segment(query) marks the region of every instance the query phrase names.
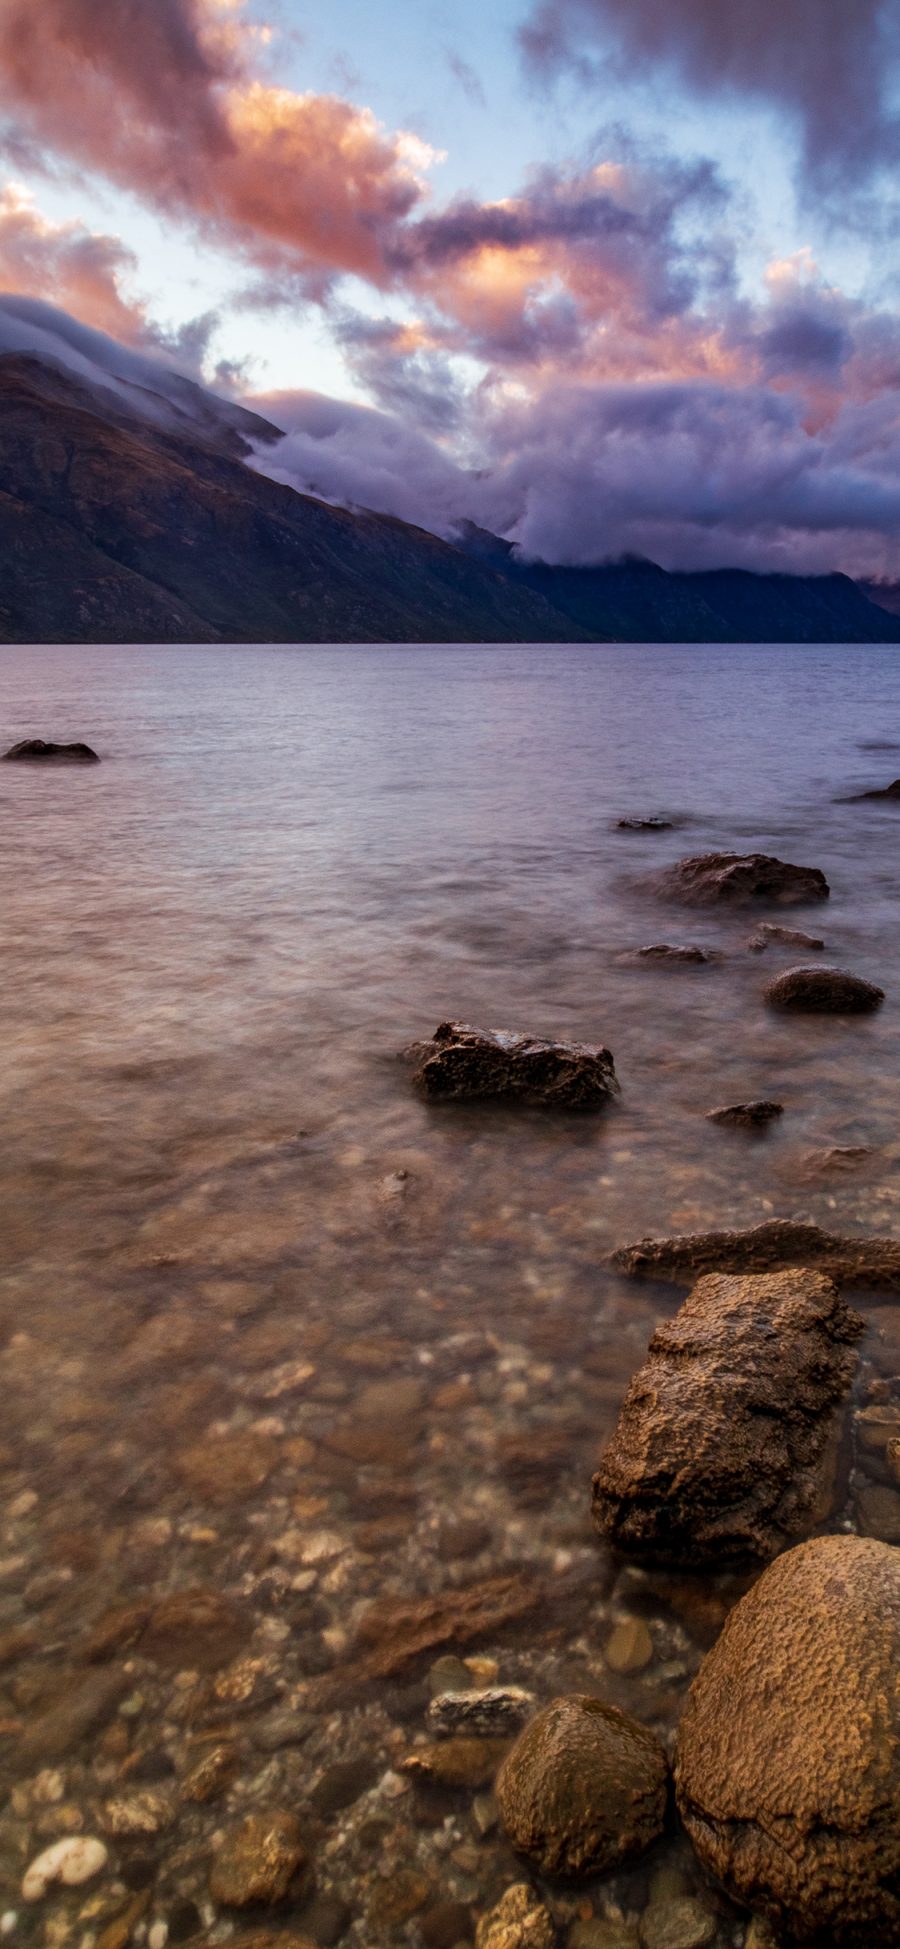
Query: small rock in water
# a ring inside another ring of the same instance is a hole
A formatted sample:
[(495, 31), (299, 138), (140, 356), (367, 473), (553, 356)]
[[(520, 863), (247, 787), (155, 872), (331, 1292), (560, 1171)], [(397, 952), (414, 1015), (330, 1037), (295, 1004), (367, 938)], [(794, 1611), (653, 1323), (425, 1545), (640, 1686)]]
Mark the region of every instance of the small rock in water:
[(3, 754), (6, 761), (44, 762), (90, 764), (99, 762), (98, 754), (84, 742), (76, 742), (65, 744), (34, 738), (21, 741), (11, 747)]
[(102, 1815), (103, 1831), (114, 1837), (127, 1837), (155, 1834), (170, 1826), (175, 1818), (175, 1811), (170, 1797), (161, 1792), (148, 1789), (142, 1792), (119, 1796), (105, 1802)]
[(290, 1889), (299, 1895), (310, 1884), (311, 1874), (308, 1854), (303, 1841), (300, 1821), (290, 1813), (277, 1810), (270, 1813), (252, 1813), (227, 1831), (210, 1873), (210, 1892), (217, 1903), (229, 1907), (242, 1907), (253, 1904), (274, 1904), (284, 1899)]
[(859, 1525), (864, 1534), (893, 1545), (900, 1543), (900, 1493), (888, 1486), (867, 1484), (858, 1491), (856, 1502)]
[(835, 967), (797, 966), (783, 972), (767, 985), (764, 994), (769, 1005), (776, 1008), (800, 1012), (839, 1014), (857, 1014), (874, 1012), (885, 999), (884, 991), (871, 982)]
[(433, 1698), (427, 1710), (428, 1723), (439, 1734), (462, 1732), (478, 1736), (518, 1730), (533, 1709), (534, 1699), (532, 1694), (520, 1687), (499, 1687), (481, 1691), (446, 1691)]
[(638, 949), (638, 959), (649, 962), (678, 965), (698, 965), (707, 964), (720, 957), (695, 945), (671, 945), (667, 943), (658, 943)]
[(604, 1659), (610, 1669), (621, 1675), (626, 1675), (643, 1670), (652, 1659), (654, 1650), (652, 1637), (645, 1621), (639, 1618), (627, 1618), (616, 1625), (604, 1648)]
[(756, 933), (768, 942), (799, 947), (811, 951), (824, 950), (825, 943), (822, 938), (814, 936), (799, 929), (792, 929), (776, 923), (764, 921), (758, 923)]
[(674, 822), (661, 816), (626, 816), (615, 821), (615, 829), (619, 830), (640, 831), (646, 830), (653, 831), (672, 830)]
[(636, 1929), (626, 1922), (613, 1919), (592, 1918), (580, 1919), (573, 1923), (566, 1937), (566, 1949), (640, 1949), (640, 1940)]
[(31, 1902), (41, 1899), (51, 1885), (59, 1881), (65, 1886), (79, 1886), (93, 1878), (103, 1869), (108, 1859), (108, 1850), (100, 1839), (92, 1836), (76, 1835), (59, 1840), (47, 1848), (30, 1864), (23, 1878), (21, 1890), (24, 1900)]
[(414, 1749), (402, 1763), (402, 1772), (414, 1778), (453, 1788), (480, 1788), (491, 1785), (501, 1761), (509, 1753), (510, 1739), (501, 1737), (479, 1738), (458, 1734)]
[(579, 1876), (608, 1871), (647, 1848), (662, 1831), (666, 1811), (668, 1769), (664, 1751), (652, 1733), (622, 1712), (595, 1697), (570, 1694), (554, 1701), (525, 1728), (500, 1770), (495, 1787), (502, 1825), (515, 1851), (527, 1856), (543, 1873)]
[(526, 1102), (564, 1110), (597, 1108), (620, 1091), (610, 1050), (598, 1045), (545, 1041), (510, 1031), (482, 1031), (465, 1024), (448, 1022), (439, 1025), (431, 1042), (418, 1050), (422, 1058), (414, 1080), (432, 1098), (518, 1097)]
[(554, 1949), (556, 1933), (551, 1915), (528, 1884), (518, 1883), (508, 1888), (494, 1909), (480, 1919), (476, 1928), (476, 1949)]
[(774, 904), (796, 904), (828, 898), (830, 890), (824, 874), (818, 869), (797, 866), (763, 854), (739, 855), (728, 853), (712, 853), (682, 859), (662, 874), (658, 882), (660, 891), (691, 904), (737, 904), (766, 899)]
[(884, 788), (876, 788), (862, 793), (856, 794), (851, 798), (837, 801), (843, 803), (861, 802), (868, 800), (900, 800), (900, 779), (896, 779)]
[(652, 1903), (645, 1911), (640, 1922), (640, 1949), (706, 1949), (715, 1939), (717, 1932), (716, 1916), (693, 1898), (680, 1897), (675, 1899)]
[(712, 1271), (757, 1273), (802, 1268), (820, 1270), (837, 1283), (900, 1292), (900, 1241), (886, 1237), (856, 1237), (830, 1233), (815, 1225), (788, 1219), (771, 1219), (747, 1229), (713, 1231), (654, 1239), (648, 1237), (613, 1252), (609, 1263), (632, 1276), (645, 1275), (688, 1283), (697, 1275)]
[(773, 1101), (761, 1099), (723, 1107), (706, 1113), (707, 1120), (719, 1125), (748, 1129), (758, 1129), (764, 1127), (783, 1114), (783, 1105)]

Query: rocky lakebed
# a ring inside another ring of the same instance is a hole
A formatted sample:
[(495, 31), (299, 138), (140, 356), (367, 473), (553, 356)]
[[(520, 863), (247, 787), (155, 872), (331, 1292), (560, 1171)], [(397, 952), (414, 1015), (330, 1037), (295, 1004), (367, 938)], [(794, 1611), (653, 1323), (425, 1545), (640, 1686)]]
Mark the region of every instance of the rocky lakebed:
[[(3, 774), (6, 792), (42, 794), (43, 835), (12, 907), (4, 1025), (16, 1083), (4, 1100), (0, 1618), (0, 1938), (33, 1949), (721, 1949), (887, 1949), (900, 1942), (900, 1106), (897, 977), (885, 945), (896, 809), (853, 805), (827, 817), (870, 821), (875, 937), (840, 845), (778, 838), (693, 843), (686, 815), (619, 811), (603, 820), (615, 919), (571, 940), (530, 860), (511, 906), (483, 889), (426, 901), (427, 866), (406, 873), (402, 953), (386, 946), (399, 895), (360, 862), (349, 931), (317, 896), (307, 891), (308, 936), (280, 874), (283, 832), (242, 853), (240, 805), (226, 851), (173, 791), (164, 831), (115, 811), (115, 769), (97, 732), (98, 763), (34, 759)], [(93, 812), (95, 847), (74, 826), (74, 794)], [(603, 1007), (584, 1004), (586, 967), (598, 967)], [(498, 987), (504, 940), (517, 943), (516, 974)], [(127, 845), (129, 876), (111, 879), (109, 848)]]

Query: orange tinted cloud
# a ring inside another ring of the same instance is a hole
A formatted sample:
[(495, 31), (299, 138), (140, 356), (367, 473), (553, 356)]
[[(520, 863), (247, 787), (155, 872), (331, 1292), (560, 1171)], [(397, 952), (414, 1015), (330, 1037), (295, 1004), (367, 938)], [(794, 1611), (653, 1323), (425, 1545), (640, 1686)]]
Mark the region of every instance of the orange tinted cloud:
[(0, 99), (30, 135), (173, 214), (187, 218), (267, 270), (288, 273), (352, 271), (378, 280), (385, 278), (385, 237), (420, 201), (429, 152), (407, 135), (385, 133), (369, 112), (333, 96), (299, 94), (263, 83), (253, 72), (261, 33), (243, 21), (239, 7), (216, 0), (45, 0), (6, 0), (0, 12)]

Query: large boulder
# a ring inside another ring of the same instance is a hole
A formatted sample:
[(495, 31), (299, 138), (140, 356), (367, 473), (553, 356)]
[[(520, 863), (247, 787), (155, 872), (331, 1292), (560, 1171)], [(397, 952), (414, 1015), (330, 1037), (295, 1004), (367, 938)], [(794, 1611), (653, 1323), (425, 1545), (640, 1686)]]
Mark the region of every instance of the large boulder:
[(668, 1764), (656, 1736), (632, 1718), (594, 1696), (570, 1695), (553, 1700), (523, 1731), (500, 1768), (495, 1788), (501, 1821), (512, 1846), (546, 1874), (576, 1876), (606, 1872), (646, 1849), (663, 1830), (667, 1804)]
[(658, 882), (662, 891), (691, 904), (738, 904), (762, 901), (783, 905), (792, 905), (827, 899), (830, 891), (825, 875), (818, 869), (794, 865), (764, 854), (741, 855), (725, 852), (686, 857), (665, 870)]
[(645, 1362), (631, 1382), (593, 1484), (593, 1521), (615, 1548), (666, 1564), (690, 1567), (712, 1561), (767, 1558), (810, 1529), (823, 1514), (833, 1453), (834, 1410), (849, 1386), (858, 1359), (853, 1344), (864, 1328), (831, 1281), (814, 1270), (796, 1270), (752, 1276), (709, 1275), (701, 1278), (673, 1320), (656, 1329)]
[(829, 1233), (815, 1225), (788, 1219), (770, 1219), (750, 1228), (648, 1238), (616, 1250), (611, 1256), (611, 1265), (632, 1276), (643, 1275), (687, 1284), (698, 1275), (710, 1271), (757, 1272), (803, 1267), (822, 1271), (839, 1284), (900, 1293), (900, 1241), (884, 1237), (855, 1237)]
[(415, 1076), (416, 1084), (431, 1098), (517, 1097), (527, 1102), (562, 1110), (598, 1108), (619, 1092), (612, 1054), (605, 1047), (565, 1042), (544, 1041), (512, 1031), (483, 1031), (462, 1023), (448, 1022), (439, 1025), (431, 1041), (416, 1048), (420, 1061)]
[(885, 998), (883, 989), (862, 978), (835, 967), (798, 965), (782, 972), (769, 983), (764, 991), (766, 1001), (773, 1007), (801, 1012), (844, 1014), (870, 1013), (877, 1009)]
[(782, 1556), (736, 1605), (691, 1688), (678, 1735), (675, 1778), (679, 1810), (703, 1864), (734, 1896), (798, 1939), (861, 1949), (900, 1942), (900, 1551), (871, 1539), (835, 1535), (806, 1543)]
[(99, 762), (98, 754), (84, 742), (61, 744), (36, 738), (19, 741), (3, 754), (5, 761), (90, 764)]

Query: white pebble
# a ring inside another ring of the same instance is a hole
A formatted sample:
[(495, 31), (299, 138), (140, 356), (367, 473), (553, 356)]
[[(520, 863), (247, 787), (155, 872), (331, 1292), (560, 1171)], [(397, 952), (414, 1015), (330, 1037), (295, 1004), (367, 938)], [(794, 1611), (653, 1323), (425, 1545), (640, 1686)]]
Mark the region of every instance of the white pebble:
[(168, 1939), (168, 1924), (163, 1920), (156, 1920), (149, 1929), (147, 1939), (148, 1949), (164, 1949)]
[(76, 1886), (85, 1883), (101, 1871), (108, 1859), (108, 1850), (99, 1838), (77, 1835), (55, 1842), (41, 1853), (29, 1866), (22, 1881), (22, 1896), (27, 1902), (41, 1899), (51, 1885), (58, 1881), (67, 1886)]
[(16, 1911), (12, 1910), (6, 1910), (0, 1917), (0, 1935), (5, 1936), (11, 1935), (14, 1931), (18, 1922), (18, 1915)]

